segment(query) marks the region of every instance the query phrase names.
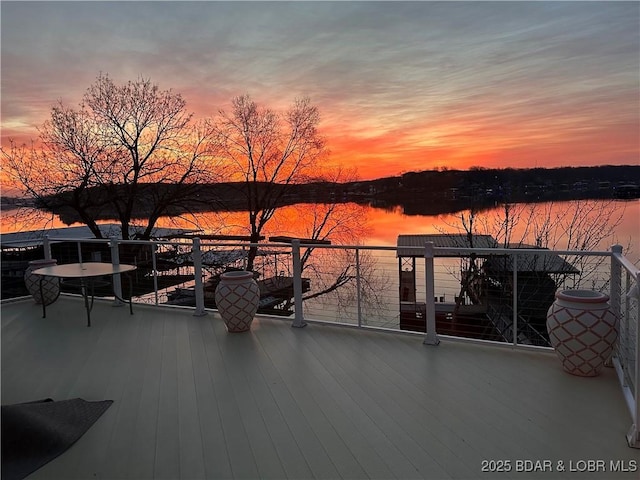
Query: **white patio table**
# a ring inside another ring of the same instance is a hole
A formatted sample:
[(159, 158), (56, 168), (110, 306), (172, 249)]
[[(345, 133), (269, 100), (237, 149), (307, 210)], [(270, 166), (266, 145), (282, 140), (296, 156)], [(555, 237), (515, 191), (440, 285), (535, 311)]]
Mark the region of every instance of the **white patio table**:
[[(105, 286), (112, 282), (99, 281), (99, 277), (108, 276), (112, 277), (117, 274), (128, 273), (136, 269), (134, 265), (122, 264), (114, 265), (111, 263), (89, 262), (78, 263), (66, 264), (44, 267), (33, 271), (32, 274), (41, 276), (40, 283), (40, 289), (42, 299), (42, 282), (46, 276), (55, 277), (62, 279), (71, 279), (70, 281), (62, 282), (76, 287), (80, 287), (82, 292), (87, 313), (87, 326), (91, 327), (91, 321), (90, 314), (93, 306), (94, 298), (94, 290), (96, 285)], [(43, 318), (46, 318), (46, 302), (42, 301), (43, 313)], [(130, 293), (129, 300), (130, 314), (133, 314), (131, 295)], [(114, 295), (119, 301), (126, 301), (117, 296), (114, 291)], [(91, 302), (89, 302), (89, 288), (91, 291)], [(132, 286), (132, 281), (129, 284), (131, 294)], [(73, 283), (73, 279), (80, 281)]]

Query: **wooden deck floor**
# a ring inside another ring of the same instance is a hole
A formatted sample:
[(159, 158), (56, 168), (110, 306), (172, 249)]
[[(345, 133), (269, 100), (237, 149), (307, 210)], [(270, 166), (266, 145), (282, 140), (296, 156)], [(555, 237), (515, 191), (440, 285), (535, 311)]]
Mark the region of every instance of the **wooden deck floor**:
[[(250, 479), (363, 478), (397, 479), (430, 478), (638, 478), (639, 472), (613, 473), (610, 462), (640, 463), (640, 451), (628, 448), (624, 437), (631, 423), (612, 368), (595, 378), (577, 378), (563, 372), (553, 354), (443, 341), (438, 347), (422, 345), (422, 337), (312, 324), (303, 329), (291, 328), (289, 321), (257, 318), (250, 334), (228, 334), (216, 313), (197, 318), (189, 311), (135, 305), (134, 312), (97, 302), (88, 329), (81, 302), (65, 296), (49, 308), (46, 320), (31, 300), (2, 305), (2, 405), (46, 398), (61, 399), (114, 400), (113, 405), (73, 447), (29, 477), (35, 479), (202, 479), (246, 478)], [(518, 461), (551, 461), (551, 472), (518, 471)], [(605, 471), (581, 473), (569, 471), (590, 460), (604, 460)], [(512, 465), (509, 473), (482, 472), (482, 467), (506, 460)], [(565, 472), (557, 471), (558, 462), (564, 462)]]

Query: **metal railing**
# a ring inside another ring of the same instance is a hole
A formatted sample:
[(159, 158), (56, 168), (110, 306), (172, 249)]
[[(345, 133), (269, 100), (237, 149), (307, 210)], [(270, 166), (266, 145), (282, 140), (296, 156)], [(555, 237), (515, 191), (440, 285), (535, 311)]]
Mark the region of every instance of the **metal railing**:
[(627, 436), (629, 445), (636, 448), (640, 448), (640, 332), (639, 324), (640, 314), (640, 270), (622, 255), (622, 247), (616, 246), (612, 248), (611, 267), (611, 306), (619, 319), (618, 338), (613, 359), (614, 364), (633, 422)]
[[(293, 327), (303, 327), (308, 322), (327, 322), (369, 329), (401, 331), (422, 336), (425, 344), (437, 345), (442, 337), (520, 348), (550, 348), (543, 321), (557, 288), (589, 288), (609, 294), (612, 308), (619, 320), (619, 335), (612, 361), (618, 375), (633, 422), (628, 435), (629, 446), (639, 447), (640, 389), (639, 269), (622, 254), (622, 247), (616, 246), (610, 251), (553, 251), (538, 249), (498, 249), (439, 248), (428, 242), (414, 253), (411, 262), (403, 262), (394, 246), (348, 246), (305, 244), (298, 240), (287, 243), (263, 243), (205, 242), (197, 238), (182, 241), (88, 240), (45, 238), (43, 242), (44, 258), (50, 258), (55, 247), (58, 264), (82, 261), (96, 261), (130, 263), (137, 266), (134, 295), (136, 302), (187, 306), (197, 315), (207, 315), (217, 275), (228, 268), (245, 269), (249, 248), (258, 248), (256, 264), (262, 278), (290, 279), (290, 287), (283, 296), (281, 306), (265, 308), (258, 312), (290, 319)], [(122, 290), (116, 274), (113, 291), (122, 298)]]

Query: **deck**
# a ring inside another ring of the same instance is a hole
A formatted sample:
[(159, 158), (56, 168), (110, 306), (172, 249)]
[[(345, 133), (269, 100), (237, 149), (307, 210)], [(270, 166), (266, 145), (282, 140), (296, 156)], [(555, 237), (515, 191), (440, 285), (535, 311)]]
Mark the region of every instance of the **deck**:
[[(595, 378), (576, 378), (562, 371), (553, 353), (444, 341), (437, 347), (423, 345), (421, 335), (386, 333), (312, 323), (302, 329), (292, 328), (290, 320), (257, 318), (250, 334), (228, 334), (215, 311), (203, 317), (192, 316), (193, 310), (134, 305), (134, 314), (97, 299), (88, 329), (81, 300), (65, 295), (47, 309), (47, 319), (31, 300), (2, 304), (2, 405), (51, 397), (56, 400), (80, 397), (86, 400), (114, 399), (113, 405), (83, 437), (65, 453), (31, 475), (29, 479), (199, 479), (209, 478), (288, 479), (537, 478), (638, 478), (638, 472), (612, 473), (613, 466), (640, 464), (640, 451), (628, 448), (625, 437), (631, 421), (612, 368)], [(483, 462), (510, 460), (510, 473), (482, 472)], [(550, 461), (552, 472), (529, 472), (528, 461)], [(603, 461), (597, 472), (571, 472), (590, 461)], [(565, 472), (556, 469), (559, 461), (565, 462)]]

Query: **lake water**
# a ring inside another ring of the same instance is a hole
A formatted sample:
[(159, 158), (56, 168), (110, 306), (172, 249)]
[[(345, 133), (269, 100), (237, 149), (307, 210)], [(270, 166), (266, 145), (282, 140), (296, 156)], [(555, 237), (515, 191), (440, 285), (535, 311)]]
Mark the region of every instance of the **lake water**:
[[(557, 223), (556, 227), (550, 228), (543, 246), (562, 250), (576, 248), (576, 235), (593, 235), (601, 239), (596, 247), (590, 244), (589, 249), (607, 250), (614, 244), (625, 246), (625, 252), (635, 263), (640, 257), (640, 200), (626, 201), (610, 201), (604, 206), (596, 201), (564, 202), (549, 204), (518, 204), (510, 214), (516, 220), (511, 222), (512, 231), (510, 241), (534, 244), (534, 230), (542, 224)], [(389, 210), (351, 204), (338, 204), (326, 228), (332, 228), (333, 244), (380, 246), (395, 246), (399, 234), (421, 234), (464, 233), (462, 217), (469, 218), (469, 211), (453, 214), (431, 215), (404, 215), (400, 208)], [(313, 228), (323, 220), (329, 205), (303, 204), (279, 209), (264, 232), (266, 236), (277, 235), (311, 238)], [(201, 228), (206, 234), (227, 234), (248, 235), (246, 212), (229, 213), (205, 212), (193, 217), (171, 218), (161, 218), (157, 225), (162, 227)], [(2, 233), (33, 230), (49, 227), (65, 227), (58, 217), (43, 213), (36, 219), (18, 210), (4, 210), (0, 219), (0, 229)], [(505, 212), (501, 207), (478, 214), (474, 221), (474, 231), (479, 234), (490, 234), (503, 243)]]

